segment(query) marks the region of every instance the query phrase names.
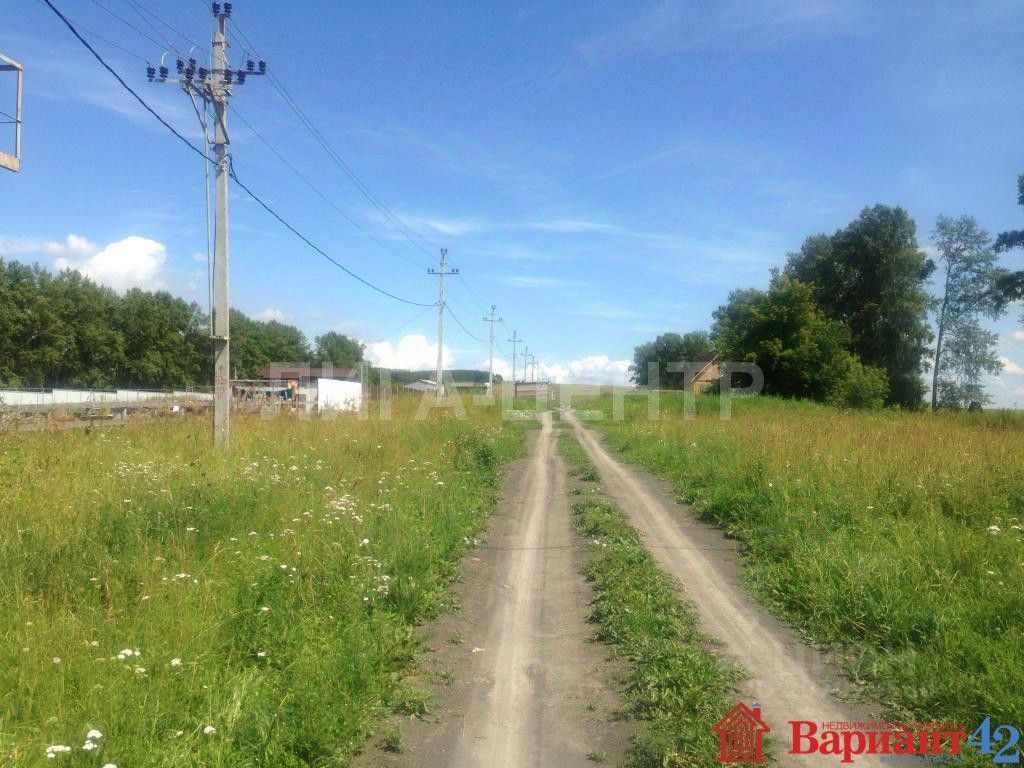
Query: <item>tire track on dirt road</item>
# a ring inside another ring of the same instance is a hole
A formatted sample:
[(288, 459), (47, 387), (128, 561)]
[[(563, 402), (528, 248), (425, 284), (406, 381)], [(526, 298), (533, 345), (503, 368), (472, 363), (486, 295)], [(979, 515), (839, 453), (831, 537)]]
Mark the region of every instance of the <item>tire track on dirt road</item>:
[[(695, 604), (704, 632), (721, 643), (726, 654), (741, 665), (750, 676), (740, 685), (746, 695), (762, 705), (762, 715), (778, 745), (778, 762), (782, 765), (810, 766), (839, 765), (839, 756), (785, 754), (789, 747), (789, 720), (808, 720), (816, 723), (873, 720), (868, 708), (840, 701), (831, 691), (847, 687), (823, 654), (802, 642), (798, 634), (770, 615), (742, 589), (737, 551), (719, 530), (696, 520), (691, 510), (677, 502), (663, 483), (641, 469), (626, 465), (610, 455), (593, 431), (585, 428), (571, 411), (563, 411), (563, 418), (569, 423), (598, 470), (605, 493), (629, 519), (662, 569), (680, 582), (687, 596)], [(877, 757), (863, 755), (855, 756), (857, 767), (883, 765)]]
[(556, 448), (557, 438), (550, 412), (540, 413), (541, 427), (529, 436), (530, 457), (512, 466), (485, 545), (469, 561), (463, 584), (458, 588), (461, 612), (440, 622), (432, 666), (453, 671), (454, 682), (438, 692), (439, 706), (428, 721), (404, 721), (404, 754), (394, 755), (377, 751), (361, 759), (356, 765), (431, 768), (580, 768), (593, 764), (587, 754), (602, 753), (615, 765), (626, 752), (631, 725), (613, 720), (620, 707), (615, 667), (605, 647), (592, 639), (593, 631), (587, 620), (591, 591), (581, 572), (584, 545), (572, 528), (567, 467)]

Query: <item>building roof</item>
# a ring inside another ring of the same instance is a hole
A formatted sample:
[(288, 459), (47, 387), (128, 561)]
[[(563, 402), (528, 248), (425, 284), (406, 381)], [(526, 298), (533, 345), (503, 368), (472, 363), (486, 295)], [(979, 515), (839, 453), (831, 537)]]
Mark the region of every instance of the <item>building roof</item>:
[(262, 368), (259, 373), (260, 378), (277, 380), (300, 379), (323, 378), (354, 381), (359, 380), (359, 370), (351, 368), (345, 368), (328, 365), (320, 366), (313, 366), (302, 363), (279, 363)]

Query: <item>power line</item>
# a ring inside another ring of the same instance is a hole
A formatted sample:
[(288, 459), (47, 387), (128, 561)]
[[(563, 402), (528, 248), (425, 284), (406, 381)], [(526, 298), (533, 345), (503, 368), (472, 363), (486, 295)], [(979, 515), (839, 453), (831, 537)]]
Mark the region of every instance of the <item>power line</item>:
[[(416, 248), (432, 259), (433, 254), (419, 243), (417, 239), (429, 246), (437, 247), (438, 244), (411, 229), (406, 223), (375, 195), (348, 164), (341, 155), (333, 149), (319, 130), (290, 93), (274, 72), (267, 72), (272, 85), (300, 121), (330, 158), (335, 162), (363, 196)], [(259, 55), (255, 47), (236, 23), (234, 32), (254, 54)]]
[(231, 107), (232, 112), (271, 152), (321, 199), (354, 227), (389, 252), (415, 266), (419, 266), (407, 256), (374, 235), (355, 220), (329, 198), (304, 174), (267, 140), (235, 107)]
[[(47, 5), (81, 43), (97, 60), (140, 105), (155, 118), (188, 148), (209, 163), (215, 162), (208, 155), (193, 144), (158, 113), (133, 89), (124, 80), (103, 58), (81, 34), (72, 22), (49, 0), (40, 0)], [(317, 246), (288, 222), (249, 188), (239, 180), (233, 165), (229, 158), (231, 176), (239, 187), (266, 211), (306, 244), (330, 262), (350, 276), (373, 290), (397, 301), (415, 306), (428, 307), (437, 305), (408, 300), (393, 294), (371, 283), (350, 270)]]
[[(107, 6), (97, 0), (91, 0), (92, 3), (103, 10), (108, 14), (136, 32), (148, 40), (159, 48), (163, 48), (167, 42), (162, 42), (152, 37), (147, 33), (123, 17)], [(48, 1), (44, 0), (47, 5), (51, 5)]]
[(482, 300), (465, 280), (460, 273), (458, 278), (472, 298), (484, 311), (488, 311), (488, 305)]
[[(88, 34), (97, 40), (118, 50), (138, 60), (148, 64), (150, 60), (140, 54), (125, 47), (109, 39), (89, 28), (77, 21), (72, 19), (72, 21), (78, 29)], [(42, 6), (47, 4), (43, 0), (38, 0)]]
[(457, 324), (466, 334), (476, 341), (484, 344), (488, 343), (487, 340), (478, 337), (469, 331), (466, 327), (452, 311), (450, 306), (446, 305), (447, 312)]
[[(126, 0), (156, 33), (160, 34), (153, 24), (145, 17), (148, 16), (154, 19), (166, 28), (179, 37), (195, 47), (206, 51), (204, 45), (198, 43), (167, 22), (157, 14), (135, 0)], [(209, 6), (205, 9), (209, 12)], [(176, 50), (176, 46), (170, 46)]]
[(417, 302), (402, 298), (383, 289), (363, 278), (349, 269), (325, 252), (289, 223), (269, 205), (244, 184), (239, 179), (233, 165), (233, 162), (229, 156), (230, 173), (237, 186), (281, 224), (315, 251), (328, 261), (362, 284), (381, 294), (400, 302), (414, 306), (427, 307), (437, 306), (436, 304)]
[(140, 105), (154, 117), (176, 137), (191, 150), (208, 162), (213, 162), (210, 158), (171, 125), (158, 113), (134, 90), (129, 86), (119, 74), (115, 71), (80, 33), (73, 23), (56, 8), (50, 0), (40, 0), (53, 11), (79, 41), (119, 83), (129, 93), (138, 101)]

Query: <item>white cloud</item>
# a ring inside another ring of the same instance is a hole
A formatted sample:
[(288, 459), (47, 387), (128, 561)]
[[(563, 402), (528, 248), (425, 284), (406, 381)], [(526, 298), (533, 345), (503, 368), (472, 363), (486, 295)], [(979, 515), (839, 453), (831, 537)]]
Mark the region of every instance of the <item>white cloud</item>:
[(620, 19), (615, 27), (600, 35), (578, 42), (574, 48), (592, 66), (625, 56), (662, 55), (683, 51), (708, 50), (771, 50), (794, 40), (835, 37), (854, 32), (857, 20), (856, 7), (844, 0), (726, 0), (720, 3), (704, 4), (682, 0), (660, 0), (645, 5), (623, 4), (633, 14), (631, 18)]
[[(87, 258), (76, 260), (58, 258), (54, 264), (60, 270), (75, 270), (99, 283), (106, 285), (118, 291), (122, 291), (135, 287), (152, 290), (164, 287), (162, 272), (166, 257), (166, 246), (153, 240), (136, 236), (131, 236), (110, 244)], [(76, 255), (85, 255), (84, 251), (90, 244), (83, 238), (69, 237), (66, 245), (54, 244), (60, 248), (68, 248), (67, 252)]]
[(194, 252), (191, 257), (194, 261), (205, 264), (209, 261), (207, 253), (201, 252)]
[(257, 319), (266, 322), (275, 321), (281, 323), (285, 322), (289, 317), (286, 313), (279, 309), (268, 307), (256, 315)]
[(407, 216), (402, 219), (407, 225), (419, 231), (429, 234), (441, 234), (449, 236), (460, 236), (479, 231), (485, 227), (479, 222), (464, 220), (448, 219), (426, 216)]
[(1024, 375), (1024, 368), (1010, 359), (1004, 356), (999, 358), (1003, 365), (1003, 372), (1013, 375)]
[(618, 231), (620, 228), (616, 226), (587, 220), (566, 219), (551, 221), (532, 224), (532, 228), (544, 231), (564, 233), (580, 233), (607, 232)]
[(501, 278), (501, 282), (507, 286), (519, 288), (555, 288), (578, 287), (586, 284), (580, 281), (549, 277), (537, 276), (509, 276)]
[(73, 256), (86, 257), (94, 254), (100, 249), (86, 238), (75, 234), (69, 234), (64, 242), (46, 241), (36, 238), (4, 236), (0, 236), (0, 257), (30, 254), (44, 254), (50, 256)]
[(88, 257), (97, 253), (101, 249), (86, 238), (75, 234), (69, 234), (63, 243), (54, 241), (46, 241), (41, 244), (39, 250), (46, 255), (55, 256), (67, 256)]
[[(373, 364), (387, 368), (414, 370), (432, 369), (436, 367), (437, 353), (437, 343), (431, 344), (424, 335), (412, 334), (403, 337), (396, 345), (389, 341), (372, 342), (367, 344), (366, 356)], [(446, 345), (443, 350), (444, 366), (450, 367), (452, 359), (452, 353)]]
[[(512, 372), (511, 365), (502, 358), (494, 357), (494, 375), (501, 376), (503, 380), (510, 381), (512, 377)], [(479, 370), (487, 371), (489, 366), (489, 359), (484, 359), (474, 367)]]
[(37, 240), (30, 238), (6, 236), (0, 236), (0, 257), (5, 257), (38, 252), (42, 244)]
[(624, 385), (629, 383), (628, 369), (631, 361), (627, 360), (613, 360), (605, 355), (598, 355), (585, 357), (565, 364), (542, 365), (541, 369), (545, 377), (556, 383), (562, 383), (618, 385)]
[(1015, 330), (1012, 334), (1012, 339), (1019, 341), (1024, 341), (1024, 330)]

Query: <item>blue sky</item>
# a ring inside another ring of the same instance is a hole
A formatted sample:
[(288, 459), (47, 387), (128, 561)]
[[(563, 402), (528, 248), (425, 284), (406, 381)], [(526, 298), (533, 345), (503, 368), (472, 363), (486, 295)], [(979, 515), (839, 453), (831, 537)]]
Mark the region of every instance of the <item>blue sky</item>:
[[(769, 270), (811, 233), (836, 230), (874, 202), (904, 205), (915, 219), (925, 246), (937, 215), (971, 213), (992, 233), (1024, 226), (1014, 182), (1023, 165), (1023, 19), (1018, 2), (848, 2), (844, 0), (688, 2), (490, 2), (278, 3), (238, 0), (234, 19), (293, 97), (363, 182), (422, 239), (425, 251), (444, 244), (463, 278), (450, 281), (451, 308), (476, 336), (485, 337), (484, 306), (495, 303), (506, 322), (500, 332), (503, 350), (514, 327), (555, 376), (606, 377), (622, 371), (635, 345), (662, 331), (704, 328), (732, 288), (766, 285)], [(0, 34), (0, 50), (25, 64), (24, 171), (1, 176), (0, 252), (7, 258), (80, 267), (116, 287), (159, 285), (205, 304), (205, 215), (201, 162), (136, 105), (38, 0), (16, 0)], [(269, 81), (254, 79), (238, 90), (231, 106), (374, 240), (311, 192), (233, 114), (232, 151), (239, 176), (333, 257), (389, 291), (423, 302), (436, 300), (435, 260), (415, 247), (370, 204), (302, 126)], [(311, 336), (332, 328), (358, 336), (386, 363), (428, 364), (436, 336), (436, 315), (375, 295), (322, 260), (244, 197), (232, 196), (232, 304), (253, 315), (287, 319)], [(89, 0), (53, 0), (76, 22), (142, 57), (157, 59), (169, 41), (186, 50), (190, 44), (121, 0), (101, 3), (164, 45), (157, 46)], [(146, 83), (143, 62), (87, 33), (101, 53), (168, 119), (194, 139), (200, 138), (190, 103), (174, 86)], [(992, 390), (1002, 405), (1024, 400), (1024, 339), (1017, 311), (996, 324), (1010, 366)], [(202, 0), (159, 4), (138, 0), (191, 40), (208, 41), (212, 22)], [(486, 361), (487, 349), (449, 322), (446, 344), (452, 364), (469, 367)], [(1024, 252), (1005, 256), (1006, 267), (1024, 268)], [(240, 62), (244, 47), (236, 39), (231, 55)]]

